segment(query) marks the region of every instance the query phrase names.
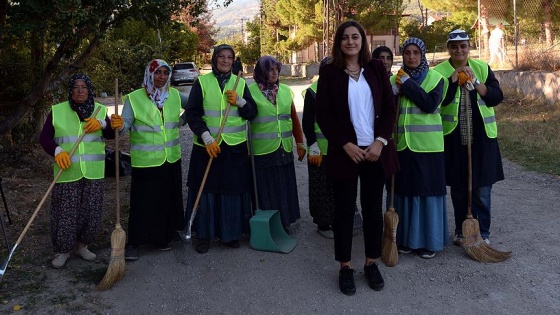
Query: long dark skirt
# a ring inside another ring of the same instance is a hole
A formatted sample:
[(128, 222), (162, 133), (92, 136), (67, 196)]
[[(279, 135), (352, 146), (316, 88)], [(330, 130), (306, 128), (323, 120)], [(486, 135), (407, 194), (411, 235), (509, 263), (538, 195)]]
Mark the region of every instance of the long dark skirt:
[(263, 210), (278, 210), (280, 214), (283, 227), (286, 229), (300, 218), (300, 212), (295, 171), (295, 167), (293, 161), (287, 164), (281, 165), (270, 165), (266, 167), (260, 167), (258, 159), (256, 162), (256, 173), (258, 192), (259, 207)]
[(104, 179), (92, 180), (83, 178), (77, 181), (65, 183), (60, 183), (55, 185), (52, 192), (50, 217), (51, 229), (51, 237), (53, 248), (55, 253), (67, 253), (74, 250), (76, 243), (80, 242), (86, 245), (91, 244), (97, 238), (102, 216), (103, 206), (103, 191)]
[(131, 176), (131, 204), (129, 216), (128, 235), (128, 244), (133, 245), (151, 244), (156, 245), (165, 245), (171, 241), (175, 232), (185, 228), (182, 188), (182, 178), (181, 159), (174, 163), (165, 163), (160, 167), (139, 168), (133, 167)]
[[(193, 224), (192, 231), (196, 233), (196, 238), (204, 240), (213, 240), (217, 238), (224, 242), (228, 242), (241, 239), (243, 233), (249, 233), (249, 221), (251, 217), (251, 197), (249, 192), (236, 194), (224, 194), (202, 193), (198, 208)], [(198, 191), (194, 189), (189, 188), (186, 212), (187, 225), (190, 219)]]
[(310, 214), (313, 219), (313, 222), (319, 226), (332, 225), (333, 221), (335, 204), (334, 199), (334, 195), (331, 179), (327, 177), (326, 172), (327, 157), (325, 154), (322, 158), (322, 164), (318, 167), (309, 163), (308, 162), (309, 194), (309, 206)]

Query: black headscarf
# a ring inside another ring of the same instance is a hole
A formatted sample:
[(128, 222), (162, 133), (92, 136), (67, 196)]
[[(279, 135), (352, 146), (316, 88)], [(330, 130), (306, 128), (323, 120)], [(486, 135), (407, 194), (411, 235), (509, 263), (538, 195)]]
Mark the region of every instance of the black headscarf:
[[(90, 79), (87, 75), (81, 74), (76, 74), (71, 77), (68, 87), (69, 88), (68, 99), (70, 106), (78, 115), (81, 121), (84, 121), (85, 118), (89, 118), (92, 114), (94, 110), (94, 90), (93, 85)], [(72, 100), (72, 94), (73, 86), (76, 80), (84, 80), (88, 88), (88, 97), (85, 102), (80, 104), (76, 103)]]
[[(221, 88), (222, 90), (229, 79), (231, 75), (232, 71), (231, 67), (230, 69), (227, 73), (223, 73), (218, 70), (217, 65), (217, 54), (221, 51), (225, 49), (230, 49), (233, 54), (233, 59), (235, 59), (235, 52), (233, 48), (229, 45), (225, 44), (222, 44), (215, 47), (213, 53), (211, 61), (212, 69), (212, 71), (216, 77)], [(233, 67), (233, 63), (232, 61), (232, 65)]]
[(380, 46), (376, 48), (375, 48), (372, 53), (372, 57), (375, 59), (379, 59), (382, 52), (386, 52), (390, 54), (392, 60), (394, 57), (392, 50), (389, 47), (385, 46)]

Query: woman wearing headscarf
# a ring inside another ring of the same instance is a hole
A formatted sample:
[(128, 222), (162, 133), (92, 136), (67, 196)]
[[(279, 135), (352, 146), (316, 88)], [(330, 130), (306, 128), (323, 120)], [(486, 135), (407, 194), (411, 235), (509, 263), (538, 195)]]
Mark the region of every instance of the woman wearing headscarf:
[[(109, 127), (109, 121), (106, 107), (94, 101), (94, 88), (89, 77), (82, 74), (76, 74), (71, 77), (68, 86), (69, 90), (67, 101), (54, 105), (45, 122), (40, 137), (40, 143), (46, 152), (54, 158), (53, 170), (55, 175), (62, 169), (63, 170), (52, 190), (50, 217), (51, 231), (51, 238), (55, 255), (51, 265), (55, 268), (62, 268), (66, 263), (72, 252), (88, 261), (96, 260), (96, 255), (86, 247), (97, 239), (102, 214), (105, 160), (105, 139), (114, 139), (114, 133)], [(78, 139), (84, 132), (87, 133), (72, 156), (68, 155)], [(101, 108), (96, 116), (92, 117), (96, 108)]]
[[(193, 85), (185, 112), (189, 126), (194, 134), (194, 138), (187, 183), (189, 189), (186, 213), (186, 218), (189, 219), (210, 157), (214, 159), (212, 164), (202, 193), (198, 211), (192, 228), (196, 235), (195, 250), (201, 254), (209, 251), (210, 241), (218, 238), (225, 246), (238, 249), (243, 232), (248, 232), (248, 221), (251, 215), (251, 173), (248, 153), (246, 121), (254, 118), (258, 112), (243, 78), (239, 78), (238, 86), (234, 89), (235, 82), (238, 77), (231, 72), (236, 53), (230, 45), (220, 45), (214, 48), (212, 59), (212, 72), (198, 77)], [(224, 119), (226, 120), (219, 142), (216, 140), (219, 127)], [(224, 117), (227, 103), (231, 104), (228, 116)]]
[(302, 160), (305, 155), (305, 149), (302, 129), (293, 100), (294, 94), (288, 86), (279, 82), (279, 75), (281, 68), (281, 63), (271, 56), (262, 56), (256, 63), (253, 77), (255, 82), (248, 87), (257, 105), (259, 113), (251, 124), (251, 129), (258, 190), (259, 206), (263, 209), (275, 209), (279, 210), (282, 224), (287, 233), (290, 225), (300, 219), (300, 213), (295, 172), (292, 137), (296, 140), (298, 160)]
[(440, 73), (430, 69), (426, 59), (426, 48), (424, 42), (417, 38), (410, 38), (402, 45), (403, 67), (391, 79), (394, 91), (398, 94), (397, 151), (401, 169), (395, 176), (395, 207), (399, 216), (399, 223), (397, 231), (397, 242), (400, 253), (410, 253), (412, 249), (417, 250), (421, 258), (432, 259), (437, 251), (441, 251), (448, 242), (448, 232), (445, 177), (445, 166), (442, 122), (439, 110), (447, 88), (447, 80)]
[(372, 58), (374, 59), (378, 59), (382, 61), (387, 71), (389, 76), (391, 76), (392, 75), (391, 70), (393, 62), (393, 58), (394, 58), (392, 50), (389, 47), (385, 46), (378, 46), (372, 53)]
[(124, 106), (122, 116), (111, 115), (111, 125), (122, 133), (130, 130), (131, 180), (130, 205), (128, 228), (128, 241), (125, 250), (125, 260), (134, 260), (138, 259), (138, 246), (148, 244), (162, 251), (171, 250), (169, 243), (175, 233), (185, 227), (184, 219), (182, 189), (181, 148), (179, 140), (179, 126), (185, 123), (180, 117), (180, 109), (187, 99), (176, 90), (170, 87), (170, 79), (171, 67), (163, 60), (155, 59), (150, 61), (146, 67), (142, 87), (123, 97)]

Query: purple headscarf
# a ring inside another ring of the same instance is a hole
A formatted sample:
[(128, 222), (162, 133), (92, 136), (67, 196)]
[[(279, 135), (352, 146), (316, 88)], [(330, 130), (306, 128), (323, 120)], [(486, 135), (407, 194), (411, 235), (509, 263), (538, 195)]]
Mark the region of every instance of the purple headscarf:
[(277, 66), (279, 72), (281, 69), (281, 63), (277, 60), (271, 56), (266, 55), (259, 58), (256, 64), (254, 72), (253, 77), (255, 81), (258, 85), (263, 94), (271, 103), (276, 104), (276, 96), (278, 89), (279, 79), (273, 83), (268, 83), (268, 77), (270, 70), (273, 66)]

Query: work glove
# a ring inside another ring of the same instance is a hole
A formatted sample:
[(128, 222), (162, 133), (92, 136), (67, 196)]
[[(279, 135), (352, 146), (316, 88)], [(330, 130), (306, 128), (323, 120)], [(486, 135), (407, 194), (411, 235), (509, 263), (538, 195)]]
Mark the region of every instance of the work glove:
[(67, 151), (61, 151), (60, 153), (55, 156), (55, 161), (58, 166), (62, 169), (64, 170), (70, 167), (71, 163), (70, 157)]
[(401, 68), (398, 72), (396, 76), (395, 82), (399, 88), (399, 90), (401, 86), (408, 78), (409, 80), (409, 75)]
[(392, 84), (392, 90), (394, 95), (398, 95), (400, 91), (399, 85), (398, 87), (397, 84)]
[(112, 114), (111, 116), (110, 125), (111, 123), (111, 128), (115, 130), (119, 130), (123, 128), (124, 124), (122, 117), (122, 116), (116, 114)]
[(307, 158), (308, 158), (309, 163), (313, 165), (318, 167), (321, 165), (322, 161), (322, 155), (320, 152), (319, 155), (314, 155), (308, 154)]
[(87, 133), (91, 133), (101, 130), (101, 123), (95, 118), (87, 118), (83, 120), (87, 123), (84, 126), (84, 131)]
[(460, 71), (459, 73), (458, 71), (458, 82), (459, 86), (462, 86), (469, 81), (471, 81), (471, 79), (464, 71)]
[(226, 94), (228, 103), (229, 103), (236, 106), (242, 107), (246, 104), (246, 100), (241, 97), (233, 90), (228, 90), (224, 93)]
[(298, 161), (302, 161), (305, 156), (306, 152), (305, 145), (302, 143), (297, 143), (296, 147), (297, 149)]
[(221, 149), (217, 142), (215, 140), (210, 134), (207, 130), (201, 136), (206, 148), (206, 150), (210, 158), (215, 158), (221, 153)]

